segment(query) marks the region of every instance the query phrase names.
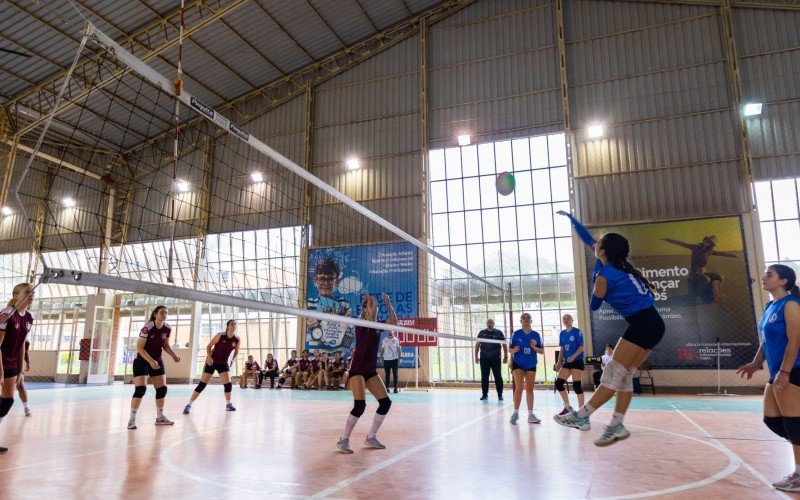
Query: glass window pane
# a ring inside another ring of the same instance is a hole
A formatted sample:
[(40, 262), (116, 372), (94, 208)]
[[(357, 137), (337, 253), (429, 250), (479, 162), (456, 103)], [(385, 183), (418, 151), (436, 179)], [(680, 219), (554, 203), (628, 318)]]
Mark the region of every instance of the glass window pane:
[(477, 145), (472, 145), (461, 148), (463, 176), (466, 177), (479, 175), (478, 160), (478, 149)]
[(763, 181), (761, 182), (756, 182), (755, 187), (756, 201), (758, 209), (760, 220), (772, 220), (774, 216), (771, 191), (771, 185), (770, 181)]
[(463, 212), (449, 213), (449, 222), (450, 244), (461, 244), (465, 243), (465, 235), (464, 216)]
[(558, 272), (570, 272), (574, 271), (573, 252), (572, 242), (571, 238), (557, 238), (555, 241), (558, 268)]
[(539, 270), (540, 273), (551, 273), (556, 271), (555, 254), (555, 249), (553, 239), (545, 239), (543, 240), (536, 240), (537, 247)]
[(550, 165), (552, 167), (566, 165), (566, 147), (565, 134), (563, 133), (548, 135), (548, 145)]
[[(570, 236), (572, 231), (571, 223), (567, 217), (559, 215), (553, 215), (555, 236)], [(558, 211), (564, 211), (568, 213), (571, 211), (568, 203), (564, 202), (565, 203), (559, 203), (553, 204), (552, 208), (553, 214), (557, 214)]]
[(467, 267), (466, 245), (458, 245), (456, 246), (451, 246), (450, 250), (451, 256), (450, 255), (451, 260), (465, 268)]
[(778, 248), (777, 243), (774, 223), (770, 222), (761, 223), (762, 240), (764, 249), (764, 257), (766, 263), (779, 261), (778, 254)]
[(773, 195), (775, 201), (774, 206), (776, 219), (794, 219), (798, 218), (798, 203), (795, 179), (787, 179), (785, 180), (772, 181)]
[(514, 172), (514, 166), (512, 156), (511, 141), (503, 141), (495, 143), (496, 168), (497, 172)]
[(481, 212), (478, 210), (465, 212), (467, 243), (480, 243), (483, 241)]
[(547, 138), (546, 136), (538, 136), (530, 139), (531, 155), (531, 165), (532, 169), (540, 169), (549, 167), (549, 160)]
[(430, 185), (430, 207), (431, 213), (441, 213), (447, 211), (447, 202), (446, 183), (442, 181), (438, 182), (432, 182)]
[(514, 171), (525, 171), (530, 170), (530, 143), (529, 139), (518, 139), (512, 141), (512, 150)]
[(779, 236), (778, 243), (779, 255), (780, 261), (792, 260), (796, 260), (800, 259), (800, 220), (795, 220), (789, 221), (780, 221), (776, 222), (776, 231)]
[(483, 244), (474, 244), (467, 246), (468, 269), (480, 276), (484, 275), (484, 265)]
[(542, 170), (537, 170), (532, 172), (533, 199), (535, 203), (541, 203), (550, 202), (552, 198), (551, 193), (550, 172), (546, 169)]
[(485, 209), (481, 211), (482, 217), (482, 225), (484, 242), (495, 242), (500, 240), (499, 218), (499, 213), (497, 209)]
[(500, 247), (500, 243), (487, 243), (485, 246), (484, 256), (485, 254), (485, 268), (486, 276), (501, 276)]
[(454, 179), (462, 176), (461, 171), (461, 152), (459, 147), (454, 148), (449, 148), (445, 150), (446, 171), (448, 179)]
[(463, 210), (463, 188), (462, 181), (459, 179), (447, 181), (447, 188), (448, 210), (451, 211)]
[(532, 180), (530, 171), (520, 172), (515, 173), (516, 185), (515, 191), (516, 201), (518, 205), (532, 204), (533, 202)]
[(553, 201), (568, 201), (569, 197), (569, 185), (567, 169), (566, 167), (560, 167), (558, 168), (551, 169), (550, 174), (551, 175), (552, 197)]
[(502, 267), (504, 276), (511, 276), (520, 274), (520, 272), (518, 243), (515, 241), (512, 242), (505, 242), (501, 245), (502, 255)]
[(520, 241), (519, 245), (520, 251), (520, 264), (522, 273), (531, 274), (538, 272), (536, 242), (532, 240), (525, 241)]
[(535, 238), (534, 210), (532, 205), (525, 206), (519, 206), (516, 208), (517, 222), (517, 231), (520, 239), (531, 239)]
[(496, 174), (495, 167), (494, 143), (487, 143), (478, 145), (479, 167), (480, 174)]
[(432, 229), (431, 231), (433, 244), (434, 246), (447, 245), (449, 244), (448, 229), (448, 214), (438, 214), (432, 216), (431, 225)]
[(481, 208), (481, 204), (480, 181), (478, 177), (468, 178), (463, 180), (464, 194), (464, 205), (466, 210), (477, 209)]
[(552, 206), (548, 204), (534, 205), (536, 229), (536, 237), (539, 238), (554, 237), (553, 226), (553, 217)]
[(481, 206), (484, 208), (491, 208), (499, 206), (497, 200), (498, 196), (495, 185), (495, 176), (493, 175), (480, 176), (481, 202)]
[(502, 241), (518, 240), (517, 232), (516, 211), (514, 208), (503, 208), (499, 210), (500, 224), (500, 237)]

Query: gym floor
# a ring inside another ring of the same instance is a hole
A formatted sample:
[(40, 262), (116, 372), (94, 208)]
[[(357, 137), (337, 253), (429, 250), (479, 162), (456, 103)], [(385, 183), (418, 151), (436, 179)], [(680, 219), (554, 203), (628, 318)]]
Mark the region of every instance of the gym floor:
[(349, 392), (234, 389), (233, 400), (239, 411), (225, 413), (222, 385), (210, 385), (186, 416), (180, 413), (194, 386), (178, 385), (169, 387), (165, 414), (177, 423), (171, 427), (154, 427), (154, 391), (150, 385), (138, 415), (138, 430), (126, 430), (132, 386), (119, 386), (60, 388), (40, 387), (30, 391), (31, 417), (24, 417), (19, 400), (0, 426), (0, 444), (11, 449), (0, 457), (0, 498), (93, 498), (104, 497), (147, 498), (239, 498), (248, 494), (266, 497), (393, 498), (632, 498), (658, 496), (664, 498), (794, 498), (771, 488), (770, 484), (788, 474), (792, 460), (790, 446), (769, 432), (761, 421), (761, 397), (749, 396), (722, 398), (690, 396), (636, 396), (626, 421), (632, 437), (602, 449), (592, 444), (608, 421), (613, 401), (593, 415), (591, 432), (562, 428), (551, 419), (560, 409), (558, 396), (549, 391), (535, 391), (535, 411), (542, 424), (527, 424), (524, 397), (519, 425), (510, 425), (511, 391), (501, 403), (493, 393), (488, 402), (479, 402), (480, 391), (448, 389), (394, 394), (392, 408), (378, 436), (388, 447), (380, 451), (360, 446), (371, 424), (377, 402), (369, 396), (367, 410), (350, 438), (355, 454), (341, 455), (334, 447), (353, 402)]

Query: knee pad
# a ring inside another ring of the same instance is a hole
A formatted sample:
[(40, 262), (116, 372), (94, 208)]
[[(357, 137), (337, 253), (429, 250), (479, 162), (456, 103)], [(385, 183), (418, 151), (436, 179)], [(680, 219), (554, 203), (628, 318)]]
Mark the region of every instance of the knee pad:
[(633, 391), (632, 375), (627, 368), (616, 360), (612, 359), (606, 366), (601, 377), (601, 386), (603, 386), (614, 391), (629, 392)]
[(783, 424), (788, 440), (795, 446), (800, 446), (800, 417), (782, 417)]
[(224, 391), (225, 393), (229, 393), (232, 392), (232, 383), (227, 383), (225, 384), (224, 385)]
[(136, 386), (134, 391), (133, 398), (143, 398), (143, 397), (146, 392), (146, 386)]
[(164, 399), (167, 393), (167, 386), (162, 386), (164, 387), (156, 388), (155, 392), (156, 394), (156, 399)]
[(207, 383), (200, 381), (202, 382), (199, 382), (195, 390), (198, 394), (203, 392), (207, 385)]
[(354, 406), (350, 413), (352, 415), (358, 418), (363, 414), (366, 408), (366, 404), (365, 400), (354, 400)]
[(764, 416), (763, 420), (766, 426), (777, 435), (784, 439), (789, 439), (782, 417), (770, 417)]
[(555, 389), (559, 392), (565, 391), (566, 387), (566, 380), (562, 378), (557, 378), (554, 385), (555, 385)]
[(0, 418), (5, 417), (9, 412), (14, 403), (14, 398), (0, 398)]
[(583, 391), (582, 382), (580, 381), (573, 381), (573, 384), (572, 384), (574, 392), (577, 394), (581, 394), (585, 391)]
[(392, 403), (389, 397), (386, 397), (378, 400), (378, 408), (376, 413), (381, 415), (385, 415), (388, 413)]

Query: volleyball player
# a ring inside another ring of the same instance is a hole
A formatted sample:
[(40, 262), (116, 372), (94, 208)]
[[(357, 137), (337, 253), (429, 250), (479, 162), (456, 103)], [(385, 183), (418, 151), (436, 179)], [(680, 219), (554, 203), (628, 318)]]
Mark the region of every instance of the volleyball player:
[[(0, 388), (0, 423), (8, 413), (14, 402), (14, 393), (21, 370), (25, 352), (25, 341), (33, 323), (33, 318), (28, 310), (34, 298), (34, 287), (28, 283), (19, 283), (12, 289), (12, 297), (8, 303), (6, 308), (0, 311), (0, 380), (2, 384)], [(6, 453), (8, 448), (0, 447), (0, 453)]]
[(289, 378), (290, 382), (290, 387), (294, 389), (294, 377), (297, 370), (297, 365), (298, 361), (297, 356), (297, 351), (292, 349), (290, 358), (289, 358), (281, 371), (281, 376), (278, 383), (277, 389), (281, 389), (286, 379)]
[(321, 377), (321, 356), (319, 351), (317, 351), (314, 356), (314, 357), (310, 359), (310, 368), (309, 373), (308, 380), (305, 385), (305, 388), (308, 389), (314, 388), (314, 386), (317, 381), (317, 379)]
[(615, 311), (626, 319), (628, 326), (616, 347), (611, 360), (604, 369), (600, 385), (589, 402), (576, 411), (561, 415), (555, 415), (554, 420), (561, 425), (586, 431), (590, 429), (589, 416), (616, 394), (615, 411), (609, 424), (602, 435), (594, 444), (598, 446), (606, 446), (628, 437), (630, 433), (623, 425), (624, 416), (631, 402), (633, 389), (633, 377), (638, 366), (647, 359), (651, 351), (661, 340), (665, 331), (665, 325), (656, 308), (652, 284), (627, 260), (630, 250), (628, 240), (618, 233), (607, 233), (597, 242), (582, 224), (568, 213), (561, 211), (557, 213), (569, 217), (578, 235), (586, 245), (593, 249), (597, 258), (593, 273), (594, 287), (590, 307), (593, 311), (599, 309), (603, 301), (607, 302)]
[(302, 355), (297, 364), (297, 369), (294, 377), (294, 387), (298, 387), (308, 389), (307, 382), (308, 382), (311, 368), (311, 361), (309, 358), (309, 354), (308, 350), (303, 350)]
[(261, 368), (252, 355), (248, 355), (247, 360), (244, 365), (244, 369), (240, 377), (240, 389), (246, 389), (248, 385), (248, 379), (252, 376), (254, 389), (258, 386), (259, 376), (261, 372)]
[(753, 361), (741, 367), (737, 372), (750, 379), (766, 360), (770, 377), (764, 392), (764, 422), (771, 431), (792, 444), (795, 466), (794, 471), (781, 481), (772, 484), (777, 489), (793, 492), (800, 492), (800, 302), (800, 289), (798, 289), (796, 273), (789, 266), (776, 264), (768, 267), (762, 278), (762, 288), (771, 294), (772, 299), (767, 305), (759, 323), (759, 330), (761, 343)]
[[(365, 396), (365, 388), (378, 400), (378, 408), (374, 417), (373, 424), (364, 444), (372, 448), (385, 449), (384, 445), (377, 439), (376, 434), (391, 406), (391, 401), (384, 385), (376, 370), (378, 349), (380, 344), (381, 332), (375, 329), (359, 326), (355, 327), (356, 345), (352, 354), (352, 359), (350, 369), (350, 385), (354, 399), (354, 406), (347, 419), (344, 433), (337, 443), (337, 448), (344, 453), (354, 453), (349, 444), (349, 439), (353, 429), (366, 407)], [(376, 321), (378, 310), (377, 300), (367, 293), (362, 301), (360, 318), (370, 321)], [(389, 315), (389, 319), (380, 321), (393, 325), (397, 323), (397, 318), (388, 295), (383, 293), (382, 298)]]
[(259, 377), (259, 381), (257, 387), (255, 388), (260, 389), (264, 379), (265, 378), (269, 377), (271, 386), (270, 389), (275, 389), (275, 379), (279, 374), (279, 365), (277, 359), (276, 360), (270, 352), (265, 360), (264, 368), (261, 373)]
[(342, 389), (341, 383), (345, 373), (345, 362), (340, 351), (337, 351), (334, 355), (334, 359), (329, 363), (330, 367), (330, 373), (331, 389), (338, 390)]
[(519, 408), (521, 404), (522, 392), (525, 391), (528, 411), (528, 423), (538, 423), (542, 422), (534, 415), (534, 397), (533, 392), (535, 381), (535, 377), (538, 360), (538, 354), (544, 354), (544, 348), (540, 334), (531, 328), (531, 316), (527, 313), (523, 313), (520, 318), (522, 328), (514, 332), (509, 347), (509, 352), (513, 355), (514, 365), (512, 376), (514, 380), (514, 410), (510, 422), (515, 426), (519, 418)]
[(555, 387), (562, 399), (564, 406), (560, 416), (574, 410), (569, 403), (569, 399), (566, 390), (566, 380), (572, 377), (573, 389), (578, 399), (578, 407), (584, 406), (585, 398), (582, 383), (583, 371), (585, 367), (584, 358), (584, 341), (582, 332), (577, 328), (573, 327), (573, 319), (571, 315), (565, 314), (562, 319), (565, 329), (561, 331), (559, 338), (560, 352), (557, 368), (558, 373), (555, 383)]
[(30, 362), (29, 353), (30, 343), (27, 339), (24, 344), (24, 366), (25, 364), (24, 372), (22, 370), (18, 375), (16, 388), (22, 402), (25, 416), (31, 416), (31, 412), (28, 405), (28, 397), (27, 390), (24, 384), (24, 373), (30, 371)]
[(232, 384), (230, 380), (230, 354), (233, 353), (233, 360), (237, 359), (240, 346), (240, 338), (235, 335), (237, 324), (235, 320), (229, 320), (226, 324), (226, 331), (215, 335), (206, 347), (207, 355), (201, 380), (191, 395), (188, 403), (183, 410), (183, 414), (189, 414), (193, 403), (203, 391), (212, 377), (215, 371), (219, 374), (220, 380), (223, 384), (226, 403), (226, 411), (237, 411), (231, 401)]
[(163, 411), (167, 390), (164, 364), (162, 358), (162, 350), (167, 352), (177, 364), (180, 360), (169, 344), (171, 328), (166, 321), (168, 313), (166, 306), (160, 305), (155, 308), (151, 314), (149, 320), (141, 330), (137, 343), (137, 356), (133, 363), (133, 370), (135, 390), (131, 402), (131, 412), (127, 428), (133, 430), (137, 428), (136, 421), (136, 416), (146, 390), (147, 378), (149, 377), (155, 389), (157, 414), (155, 425), (174, 425), (174, 422), (165, 417)]

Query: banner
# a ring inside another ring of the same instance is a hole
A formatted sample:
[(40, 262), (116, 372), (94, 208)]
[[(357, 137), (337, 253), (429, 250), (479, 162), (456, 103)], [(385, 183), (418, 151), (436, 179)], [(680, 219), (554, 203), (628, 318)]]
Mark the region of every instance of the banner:
[[(387, 319), (388, 315), (380, 296), (383, 291), (389, 295), (398, 318), (415, 318), (418, 314), (418, 249), (410, 243), (396, 243), (316, 249), (309, 250), (307, 277), (307, 308), (333, 314), (357, 317), (360, 313), (360, 304), (363, 294), (368, 292), (377, 298), (379, 307), (378, 319)], [(355, 346), (354, 328), (344, 324), (308, 319), (306, 323), (305, 348), (310, 351), (327, 350), (330, 354), (340, 350), (346, 359)], [(400, 368), (414, 368), (414, 347), (402, 347)], [(381, 338), (386, 337), (383, 331)]]
[[(648, 359), (657, 368), (717, 368), (717, 337), (720, 342), (720, 364), (722, 368), (736, 368), (751, 361), (759, 346), (740, 222), (738, 216), (712, 219), (619, 226), (609, 228), (591, 229), (596, 238), (607, 232), (620, 233), (629, 240), (631, 248), (630, 260), (656, 287), (656, 306), (666, 325), (666, 334)], [(594, 355), (602, 354), (605, 344), (615, 345), (628, 325), (605, 301), (600, 309), (591, 314)], [(592, 281), (591, 273), (596, 259), (592, 253), (586, 252), (590, 285)]]

